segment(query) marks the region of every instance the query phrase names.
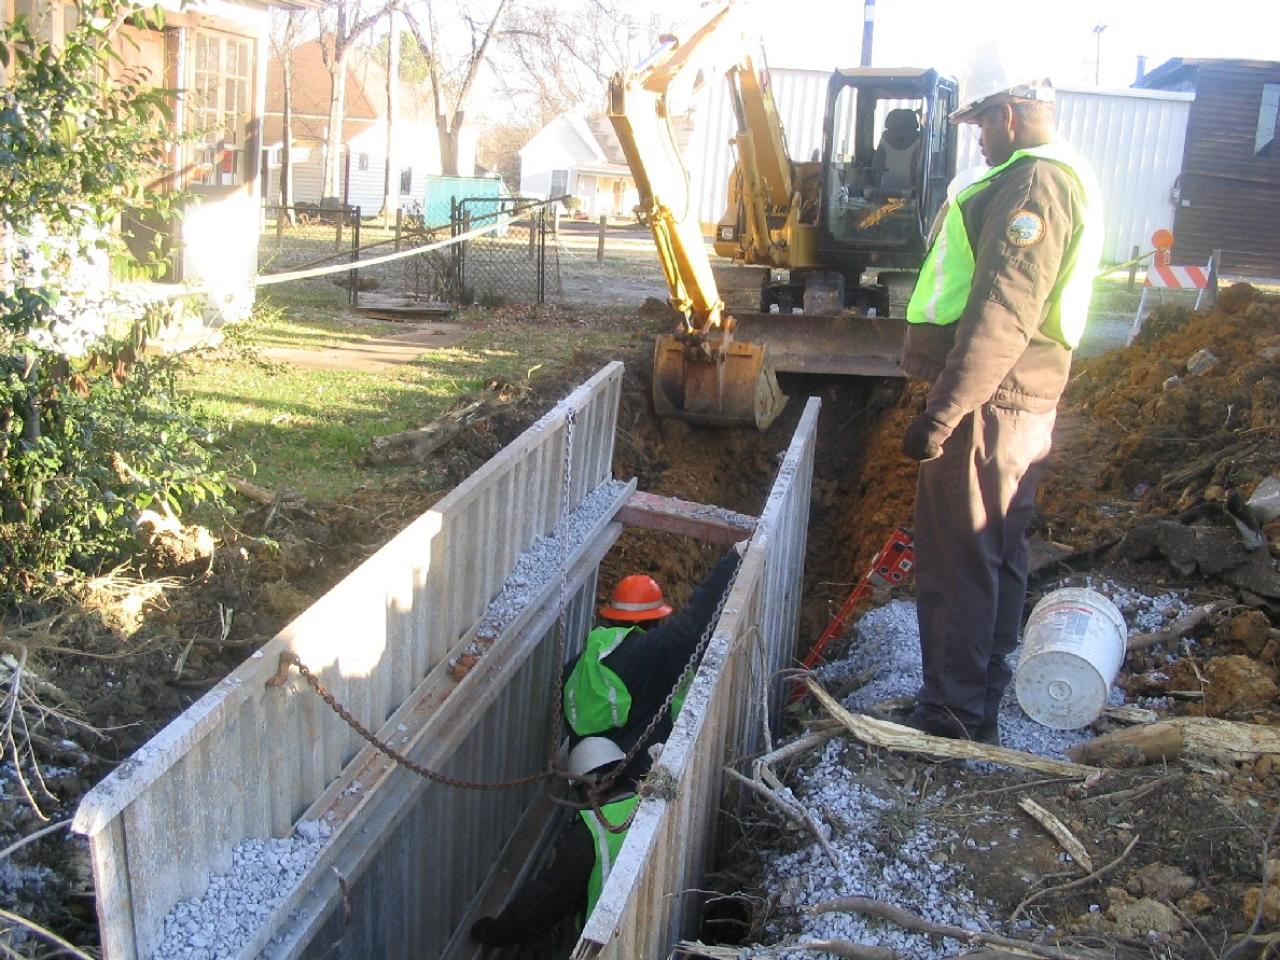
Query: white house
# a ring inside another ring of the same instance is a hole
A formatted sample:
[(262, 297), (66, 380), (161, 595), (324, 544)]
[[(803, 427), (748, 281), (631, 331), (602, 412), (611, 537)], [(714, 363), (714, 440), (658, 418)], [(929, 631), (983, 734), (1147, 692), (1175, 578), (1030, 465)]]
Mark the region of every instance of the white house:
[(634, 181), (619, 143), (607, 118), (602, 116), (586, 117), (566, 111), (541, 129), (518, 151), (520, 159), (520, 195), (547, 199), (565, 195), (578, 198), (579, 211), (593, 218), (600, 216), (629, 217), (639, 201)]
[[(386, 77), (384, 69), (370, 58), (355, 58), (348, 70), (346, 90), (346, 116), (343, 124), (344, 152), (338, 198), (361, 209), (363, 217), (379, 213), (384, 201), (386, 150)], [(323, 62), (318, 40), (298, 46), (293, 53), (293, 201), (317, 203), (322, 199), (324, 142), (328, 126), (330, 76)], [(391, 173), (401, 208), (424, 201), (426, 176), (441, 173), (439, 144), (427, 86), (400, 82)], [(267, 203), (279, 203), (283, 132), (283, 66), (274, 56), (268, 73), (263, 158)], [(468, 175), (474, 169), (476, 139), (471, 127), (463, 127), (458, 168)]]

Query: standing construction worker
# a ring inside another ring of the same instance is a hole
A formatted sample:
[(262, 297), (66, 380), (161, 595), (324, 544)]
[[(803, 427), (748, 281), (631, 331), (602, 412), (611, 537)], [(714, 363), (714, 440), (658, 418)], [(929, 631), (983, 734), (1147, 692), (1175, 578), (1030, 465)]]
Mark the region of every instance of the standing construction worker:
[(901, 368), (932, 383), (923, 412), (907, 427), (902, 451), (921, 462), (914, 521), (918, 610), (924, 679), (910, 724), (935, 735), (998, 742), (997, 707), (1012, 675), (1005, 658), (1017, 644), (1028, 574), (1027, 530), (1033, 514), (1036, 486), (1050, 447), (1057, 402), (1067, 382), (1071, 358), (1085, 327), (1094, 271), (1102, 251), (1103, 222), (1096, 177), (1086, 160), (1057, 137), (1051, 81), (1019, 54), (1034, 54), (1033, 46), (1015, 51), (992, 42), (981, 48), (960, 83), (960, 106), (950, 122), (975, 124), (989, 171), (957, 192), (930, 247), (908, 307), (909, 329)]
[[(728, 551), (678, 614), (665, 602), (660, 586), (649, 576), (638, 574), (623, 578), (613, 590), (609, 602), (599, 610), (602, 624), (588, 634), (582, 654), (566, 667), (563, 694), (564, 713), (573, 744), (584, 737), (605, 735), (629, 753), (679, 682), (730, 583), (747, 543), (745, 539)], [(677, 690), (668, 711), (648, 738), (647, 746), (665, 742), (684, 694)], [(648, 752), (642, 749), (627, 774), (636, 779), (648, 769)]]

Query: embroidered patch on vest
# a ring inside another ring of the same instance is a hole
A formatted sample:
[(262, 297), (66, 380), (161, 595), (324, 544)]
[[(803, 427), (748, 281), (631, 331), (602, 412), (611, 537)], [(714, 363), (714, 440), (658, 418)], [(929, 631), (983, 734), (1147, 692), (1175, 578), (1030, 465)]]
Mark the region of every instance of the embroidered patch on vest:
[(1025, 209), (1020, 209), (1014, 213), (1009, 222), (1006, 233), (1008, 241), (1014, 246), (1023, 248), (1032, 246), (1040, 242), (1045, 236), (1045, 224), (1043, 218), (1035, 212)]

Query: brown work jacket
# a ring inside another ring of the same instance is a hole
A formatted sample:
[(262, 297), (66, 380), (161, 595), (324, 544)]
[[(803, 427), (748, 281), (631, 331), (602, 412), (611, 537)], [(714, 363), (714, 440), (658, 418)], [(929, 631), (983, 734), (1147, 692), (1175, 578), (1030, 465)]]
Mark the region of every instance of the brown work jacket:
[[(1044, 413), (1055, 408), (1069, 376), (1071, 350), (1041, 331), (1066, 252), (1083, 226), (1083, 194), (1071, 174), (1053, 162), (1028, 156), (1012, 164), (987, 188), (966, 202), (962, 214), (975, 259), (974, 277), (965, 310), (956, 323), (944, 326), (926, 323), (910, 324), (900, 368), (908, 375), (932, 382), (925, 412), (952, 427), (976, 407), (987, 402), (1013, 409)], [(1038, 239), (1024, 227), (1037, 216), (1043, 228)]]

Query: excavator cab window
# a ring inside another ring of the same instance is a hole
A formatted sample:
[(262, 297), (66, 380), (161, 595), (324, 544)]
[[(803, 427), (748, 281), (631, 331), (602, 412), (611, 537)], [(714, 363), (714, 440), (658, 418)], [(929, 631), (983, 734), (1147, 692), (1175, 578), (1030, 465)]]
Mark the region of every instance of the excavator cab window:
[(953, 138), (945, 120), (953, 96), (951, 82), (941, 79), (932, 71), (864, 70), (839, 71), (832, 79), (824, 132), (824, 159), (821, 210), (826, 246), (837, 248), (857, 248), (889, 255), (923, 253), (923, 231), (933, 216), (954, 165)]
[(919, 201), (924, 145), (922, 122), (925, 112), (925, 99), (883, 95), (873, 87), (843, 86), (834, 103), (835, 139), (833, 160), (825, 193), (827, 227), (836, 243), (852, 241), (905, 246), (919, 231)]

